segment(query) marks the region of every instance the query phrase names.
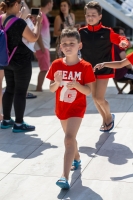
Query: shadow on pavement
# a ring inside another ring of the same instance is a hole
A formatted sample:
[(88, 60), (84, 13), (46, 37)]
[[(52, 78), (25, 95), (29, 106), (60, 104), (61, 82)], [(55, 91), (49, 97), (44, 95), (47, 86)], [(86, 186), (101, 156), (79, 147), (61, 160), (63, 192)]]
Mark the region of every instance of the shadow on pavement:
[(130, 175), (126, 175), (121, 177), (110, 177), (112, 181), (118, 181), (122, 180), (133, 177), (133, 174), (128, 174)]
[[(133, 154), (129, 147), (126, 146), (122, 144), (116, 143), (114, 143), (114, 136), (116, 133), (114, 132), (113, 134), (113, 131), (111, 135), (107, 135), (107, 133), (103, 133), (99, 138), (99, 140), (96, 144), (96, 150), (95, 148), (85, 147), (86, 146), (79, 147), (79, 152), (86, 154), (90, 157), (102, 156), (107, 157), (109, 162), (116, 165), (122, 165), (127, 163), (128, 161), (128, 159), (133, 159)], [(104, 143), (106, 142), (106, 144), (104, 147)], [(105, 137), (107, 137), (106, 141), (105, 138)], [(109, 139), (107, 138), (109, 137)], [(107, 140), (108, 139), (108, 142)]]
[[(88, 187), (84, 186), (83, 185), (81, 177), (81, 175), (76, 180), (71, 187), (69, 191), (66, 191), (66, 195), (64, 192), (64, 198), (63, 196), (62, 189), (61, 191), (59, 195), (58, 194), (58, 199), (67, 200), (92, 200), (90, 199), (99, 200), (103, 200), (99, 194), (98, 194)], [(73, 178), (73, 177), (76, 172), (75, 170), (74, 173), (72, 175), (72, 180)], [(80, 168), (80, 172), (81, 174), (81, 169)]]

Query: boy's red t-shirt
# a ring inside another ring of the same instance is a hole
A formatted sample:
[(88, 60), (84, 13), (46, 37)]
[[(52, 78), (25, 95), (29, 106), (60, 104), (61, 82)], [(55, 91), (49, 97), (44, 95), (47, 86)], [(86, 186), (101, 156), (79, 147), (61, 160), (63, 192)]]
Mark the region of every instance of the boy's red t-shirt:
[(69, 66), (68, 65), (64, 63), (62, 58), (55, 60), (52, 64), (48, 72), (46, 77), (51, 80), (54, 81), (54, 73), (57, 71), (61, 71), (63, 76), (63, 78), (59, 88), (56, 91), (56, 105), (55, 112), (57, 116), (60, 120), (64, 120), (69, 118), (72, 117), (83, 117), (86, 109), (86, 95), (83, 94), (74, 88), (70, 90), (66, 87), (66, 85), (69, 81), (70, 82), (75, 78), (80, 84), (84, 85), (88, 83), (93, 82), (95, 81), (95, 77), (91, 64), (83, 60), (80, 60), (77, 64)]
[(125, 57), (130, 61), (130, 62), (133, 66), (133, 53), (130, 53), (130, 54)]

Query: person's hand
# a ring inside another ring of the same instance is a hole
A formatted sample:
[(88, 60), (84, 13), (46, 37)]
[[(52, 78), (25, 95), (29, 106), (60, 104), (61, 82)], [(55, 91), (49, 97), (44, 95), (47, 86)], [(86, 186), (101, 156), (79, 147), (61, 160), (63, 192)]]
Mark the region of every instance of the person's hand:
[(32, 22), (35, 26), (36, 21), (36, 17), (31, 15), (32, 14), (28, 14), (26, 18), (27, 20), (29, 18)]
[(105, 67), (105, 64), (104, 63), (100, 63), (96, 65), (95, 66), (93, 69), (94, 73), (95, 72), (97, 68), (99, 70)]
[(42, 17), (42, 12), (40, 12), (39, 15), (35, 16), (35, 15), (28, 14), (26, 18), (26, 19), (29, 18), (30, 18), (34, 25), (38, 22), (40, 24), (41, 23), (43, 18)]
[(79, 24), (75, 24), (74, 28), (75, 27), (77, 29), (78, 29), (82, 26)]
[(124, 49), (128, 47), (129, 43), (127, 41), (123, 40), (119, 43), (119, 47), (123, 48)]
[(43, 17), (42, 16), (42, 12), (40, 12), (38, 16), (37, 14), (36, 22), (41, 23), (42, 23)]
[(43, 53), (45, 53), (45, 47), (41, 47), (42, 54)]
[(62, 79), (62, 72), (58, 71), (57, 70), (54, 74), (54, 81), (59, 84), (61, 83)]
[(77, 79), (73, 79), (73, 81), (67, 83), (67, 85), (66, 85), (68, 89), (76, 88), (77, 84), (80, 84), (75, 80)]
[(19, 14), (18, 12), (16, 16), (19, 18), (23, 18), (22, 17), (25, 11), (25, 7), (23, 6), (19, 12)]

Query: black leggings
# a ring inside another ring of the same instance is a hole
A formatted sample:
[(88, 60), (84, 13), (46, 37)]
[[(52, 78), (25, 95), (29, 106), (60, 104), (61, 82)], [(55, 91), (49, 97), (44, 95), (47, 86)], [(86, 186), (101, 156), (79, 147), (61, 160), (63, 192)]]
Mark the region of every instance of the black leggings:
[(27, 65), (29, 66), (18, 66), (10, 65), (4, 69), (6, 84), (7, 85), (6, 88), (2, 101), (3, 105), (3, 110), (4, 120), (10, 120), (11, 116), (11, 111), (13, 102), (14, 100), (14, 105), (15, 115), (16, 119), (15, 120), (16, 123), (22, 123), (26, 104), (26, 95), (29, 84), (31, 78), (32, 70), (31, 64)]

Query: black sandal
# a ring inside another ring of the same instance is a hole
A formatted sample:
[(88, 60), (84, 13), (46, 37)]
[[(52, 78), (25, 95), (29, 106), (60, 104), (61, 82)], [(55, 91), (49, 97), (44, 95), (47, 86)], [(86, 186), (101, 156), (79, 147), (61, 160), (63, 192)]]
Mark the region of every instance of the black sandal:
[(106, 131), (101, 128), (104, 128), (106, 127), (106, 125), (101, 125), (100, 130), (101, 132), (105, 132)]
[(31, 93), (28, 92), (26, 96), (26, 99), (30, 99), (37, 98), (37, 95), (35, 95)]

